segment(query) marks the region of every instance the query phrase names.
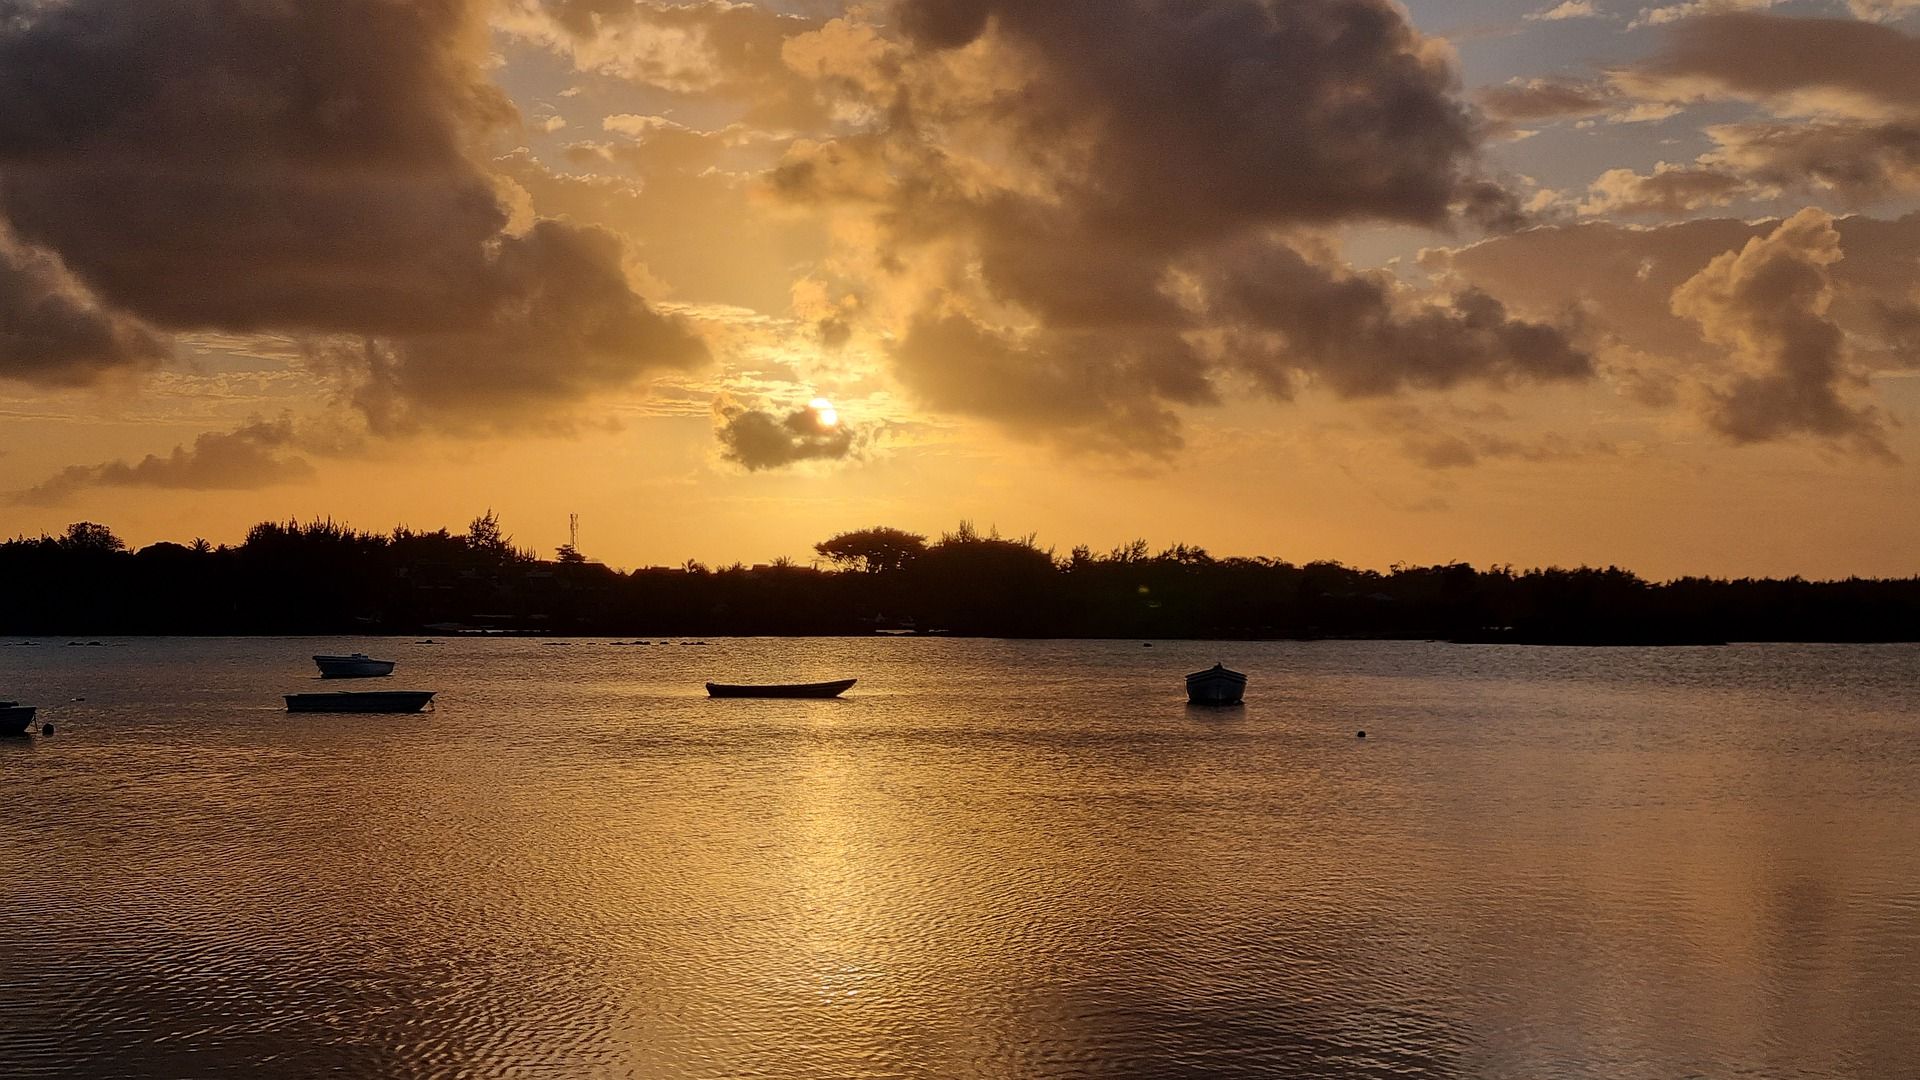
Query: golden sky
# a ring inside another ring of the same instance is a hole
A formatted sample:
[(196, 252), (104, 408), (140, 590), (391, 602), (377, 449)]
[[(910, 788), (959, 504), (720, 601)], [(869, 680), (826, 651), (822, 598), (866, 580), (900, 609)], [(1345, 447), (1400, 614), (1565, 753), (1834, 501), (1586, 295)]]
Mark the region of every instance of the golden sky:
[(1920, 1), (1356, 0), (902, 0), (735, 3), (637, 0), (142, 0), (0, 0), (0, 534), (102, 520), (130, 541), (239, 538), (254, 520), (328, 516), (365, 528), (456, 526), (492, 507), (521, 543), (551, 550), (578, 512), (586, 553), (619, 566), (800, 557), (831, 532), (882, 523), (935, 534), (964, 518), (1063, 547), (1147, 540), (1303, 560), (1626, 565), (1647, 574), (1913, 575), (1920, 561)]

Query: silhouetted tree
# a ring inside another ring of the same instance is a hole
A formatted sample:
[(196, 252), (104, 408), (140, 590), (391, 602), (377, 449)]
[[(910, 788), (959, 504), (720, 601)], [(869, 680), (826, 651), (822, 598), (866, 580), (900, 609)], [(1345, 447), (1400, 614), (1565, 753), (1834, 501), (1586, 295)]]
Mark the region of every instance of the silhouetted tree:
[(106, 526), (90, 522), (79, 522), (69, 525), (59, 544), (66, 549), (74, 552), (113, 553), (125, 551), (127, 545)]
[(858, 569), (870, 574), (900, 570), (926, 553), (926, 538), (921, 535), (886, 527), (875, 527), (840, 534), (815, 545), (815, 551), (839, 567)]
[(466, 539), (467, 546), (473, 553), (503, 563), (528, 558), (512, 546), (512, 538), (504, 533), (498, 515), (490, 507), (485, 513), (470, 522)]
[[(59, 534), (0, 542), (0, 632), (57, 634), (413, 631), (441, 624), (572, 633), (647, 634), (844, 634), (909, 627), (1003, 636), (1372, 637), (1580, 644), (1730, 640), (1920, 640), (1920, 579), (1829, 581), (1684, 578), (1656, 585), (1620, 568), (1475, 569), (1464, 563), (1371, 570), (1322, 561), (1299, 566), (1270, 558), (1217, 558), (1197, 547), (1177, 543), (1157, 553), (1140, 540), (1098, 555), (1083, 544), (1059, 561), (1031, 535), (1008, 540), (965, 522), (930, 546), (914, 534), (882, 528), (843, 535), (819, 546), (843, 570), (823, 571), (780, 559), (752, 570), (736, 563), (717, 573), (697, 562), (624, 574), (580, 558), (543, 562), (513, 547), (491, 510), (461, 534), (397, 527), (387, 534), (365, 533), (329, 520), (259, 523), (237, 547), (159, 542), (131, 554), (106, 526), (81, 521)], [(834, 543), (863, 533), (895, 538), (896, 546), (864, 548)]]

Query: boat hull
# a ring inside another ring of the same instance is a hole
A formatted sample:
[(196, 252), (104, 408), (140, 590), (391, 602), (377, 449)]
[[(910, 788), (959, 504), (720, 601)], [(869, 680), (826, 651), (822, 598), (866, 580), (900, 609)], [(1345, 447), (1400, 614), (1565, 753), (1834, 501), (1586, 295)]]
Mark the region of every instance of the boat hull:
[(1218, 667), (1211, 670), (1187, 676), (1186, 685), (1190, 703), (1195, 705), (1224, 706), (1242, 704), (1247, 680), (1245, 675)]
[(38, 710), (34, 706), (15, 706), (0, 707), (0, 737), (14, 737), (28, 735)]
[(707, 683), (706, 687), (710, 697), (719, 698), (802, 699), (823, 699), (836, 698), (856, 684), (855, 678), (830, 682), (805, 684), (760, 685), (746, 685)]
[(327, 693), (295, 694), (285, 696), (287, 711), (291, 713), (419, 713), (434, 699), (435, 692), (392, 691), (388, 692), (340, 692)]
[(373, 659), (363, 655), (347, 656), (329, 656), (317, 655), (312, 658), (320, 670), (322, 678), (368, 678), (389, 676), (393, 671), (397, 662)]

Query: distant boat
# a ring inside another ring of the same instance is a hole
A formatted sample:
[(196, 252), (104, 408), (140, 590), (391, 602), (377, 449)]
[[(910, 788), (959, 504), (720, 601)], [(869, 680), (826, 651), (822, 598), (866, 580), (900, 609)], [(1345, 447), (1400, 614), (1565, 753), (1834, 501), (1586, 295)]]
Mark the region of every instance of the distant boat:
[(373, 659), (363, 652), (349, 655), (315, 655), (311, 658), (318, 665), (323, 678), (360, 678), (389, 676), (395, 668), (395, 661)]
[(1231, 705), (1241, 703), (1247, 681), (1247, 675), (1224, 668), (1223, 664), (1217, 663), (1211, 669), (1190, 674), (1185, 678), (1190, 703), (1200, 705)]
[(33, 706), (21, 706), (16, 702), (0, 701), (0, 736), (22, 736), (27, 735), (38, 711)]
[(716, 698), (788, 698), (819, 699), (836, 698), (855, 685), (856, 678), (837, 681), (805, 684), (778, 684), (746, 685), (707, 683), (706, 687), (710, 696)]
[(418, 713), (435, 697), (435, 692), (410, 691), (354, 692), (341, 692), (293, 694), (285, 696), (287, 712), (296, 713)]

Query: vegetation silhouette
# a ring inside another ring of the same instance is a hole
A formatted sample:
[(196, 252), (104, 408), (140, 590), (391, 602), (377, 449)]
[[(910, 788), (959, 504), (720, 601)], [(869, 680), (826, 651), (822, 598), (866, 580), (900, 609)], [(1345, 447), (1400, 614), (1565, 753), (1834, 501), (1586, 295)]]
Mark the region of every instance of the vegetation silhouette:
[(1554, 644), (1667, 644), (1778, 640), (1855, 642), (1920, 640), (1920, 579), (1826, 581), (1687, 578), (1656, 584), (1620, 568), (1476, 569), (1470, 565), (1396, 566), (1384, 572), (1319, 561), (1300, 565), (1269, 558), (1219, 558), (1184, 544), (1155, 552), (1142, 540), (1099, 554), (1081, 545), (1062, 557), (1030, 536), (1007, 538), (965, 523), (935, 540), (889, 527), (846, 532), (815, 545), (825, 567), (785, 561), (713, 570), (697, 562), (620, 572), (568, 547), (551, 561), (515, 545), (490, 510), (459, 533), (398, 528), (381, 535), (326, 520), (260, 523), (236, 546), (161, 542), (133, 552), (103, 524), (78, 522), (61, 535), (0, 542), (0, 633), (19, 635), (502, 632), (596, 635), (839, 635), (883, 632), (1025, 637), (1216, 638), (1387, 638)]

